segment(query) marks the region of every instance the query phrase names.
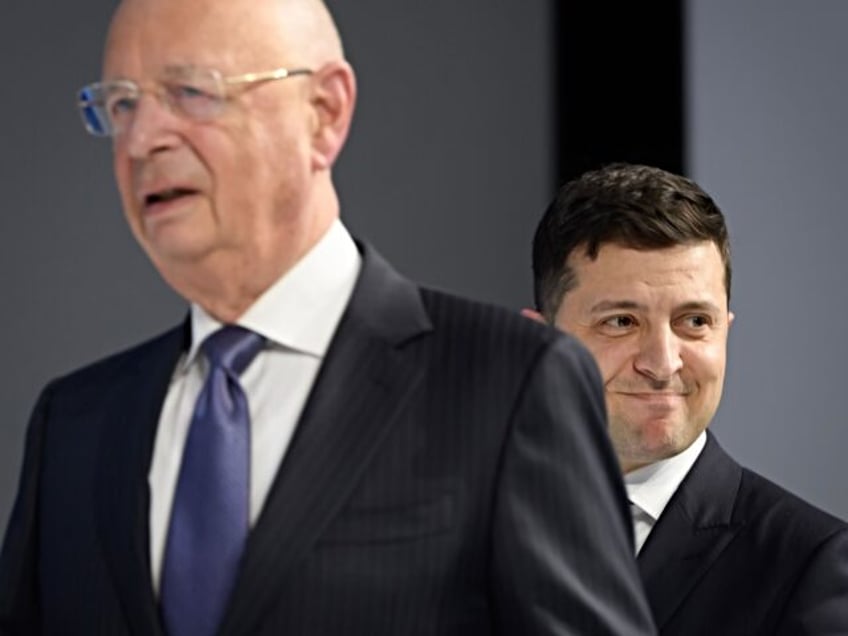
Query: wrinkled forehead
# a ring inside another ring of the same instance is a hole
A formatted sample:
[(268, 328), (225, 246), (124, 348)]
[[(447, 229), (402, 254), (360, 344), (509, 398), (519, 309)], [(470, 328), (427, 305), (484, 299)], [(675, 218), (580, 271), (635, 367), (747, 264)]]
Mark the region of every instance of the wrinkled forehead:
[(103, 77), (154, 78), (160, 76), (166, 68), (196, 66), (216, 68), (226, 74), (251, 71), (266, 66), (278, 66), (284, 61), (286, 48), (285, 38), (279, 26), (279, 11), (273, 11), (273, 0), (251, 0), (247, 11), (245, 3), (228, 0), (124, 0), (114, 14), (105, 45), (103, 61)]

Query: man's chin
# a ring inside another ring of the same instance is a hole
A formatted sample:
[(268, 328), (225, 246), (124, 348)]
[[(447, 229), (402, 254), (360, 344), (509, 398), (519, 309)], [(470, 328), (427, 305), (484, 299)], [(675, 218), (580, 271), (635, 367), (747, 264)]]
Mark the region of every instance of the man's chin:
[(643, 466), (672, 457), (685, 450), (692, 443), (694, 436), (685, 431), (679, 422), (662, 420), (652, 422), (641, 426), (636, 434), (632, 429), (626, 433), (612, 431), (612, 438), (615, 449), (623, 464)]

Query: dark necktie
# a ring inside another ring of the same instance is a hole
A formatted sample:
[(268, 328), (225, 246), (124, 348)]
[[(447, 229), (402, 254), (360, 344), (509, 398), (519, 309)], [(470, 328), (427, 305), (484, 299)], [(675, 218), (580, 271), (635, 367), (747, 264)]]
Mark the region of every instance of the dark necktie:
[(219, 625), (231, 593), (249, 530), (250, 421), (247, 400), (239, 382), (239, 376), (262, 348), (264, 340), (257, 334), (237, 326), (225, 326), (208, 337), (201, 347), (209, 362), (209, 372), (196, 403), (185, 447), (173, 504), (162, 573), (161, 600), (165, 625), (170, 636), (212, 636)]

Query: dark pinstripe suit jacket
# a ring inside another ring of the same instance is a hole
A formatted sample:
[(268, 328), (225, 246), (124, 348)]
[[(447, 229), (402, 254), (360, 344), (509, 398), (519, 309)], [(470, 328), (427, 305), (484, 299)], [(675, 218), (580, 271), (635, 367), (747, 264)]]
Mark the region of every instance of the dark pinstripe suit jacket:
[[(631, 636), (654, 633), (633, 557), (624, 491), (604, 431), (603, 399), (595, 364), (575, 341), (505, 311), (416, 287), (398, 275), (371, 250), (365, 247), (362, 272), (263, 511), (249, 539), (236, 588), (221, 628), (221, 634), (346, 635), (615, 634)], [(0, 634), (161, 634), (162, 630), (150, 579), (147, 476), (158, 417), (172, 371), (188, 340), (185, 326), (53, 382), (44, 390), (31, 420), (21, 483), (0, 562)]]
[(817, 509), (755, 473), (740, 466), (723, 451), (710, 433), (704, 450), (658, 521), (639, 555), (639, 565), (660, 633), (669, 636), (832, 636), (848, 634), (848, 528), (845, 523)]

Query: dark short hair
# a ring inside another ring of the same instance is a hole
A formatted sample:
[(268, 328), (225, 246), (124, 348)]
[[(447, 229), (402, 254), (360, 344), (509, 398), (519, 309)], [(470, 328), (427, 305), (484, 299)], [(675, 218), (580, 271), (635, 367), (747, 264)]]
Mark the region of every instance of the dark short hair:
[(730, 300), (731, 264), (728, 232), (723, 215), (712, 199), (692, 180), (654, 167), (617, 163), (584, 174), (564, 185), (546, 211), (536, 230), (533, 243), (534, 294), (536, 307), (551, 322), (567, 291), (576, 287), (575, 273), (566, 261), (576, 249), (584, 249), (589, 259), (595, 259), (601, 246), (609, 242), (632, 249), (646, 250), (659, 249), (711, 240), (717, 246), (725, 268), (725, 289)]

